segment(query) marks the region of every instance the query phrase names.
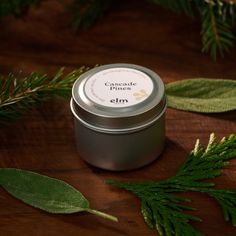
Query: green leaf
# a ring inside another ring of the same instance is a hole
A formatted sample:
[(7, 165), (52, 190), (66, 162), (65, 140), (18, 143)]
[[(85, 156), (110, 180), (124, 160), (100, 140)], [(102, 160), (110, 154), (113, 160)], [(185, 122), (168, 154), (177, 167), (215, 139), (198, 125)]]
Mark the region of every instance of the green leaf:
[(174, 82), (170, 83), (166, 85), (166, 91), (168, 103), (168, 106), (174, 108), (182, 110), (206, 113), (214, 113), (230, 111), (236, 109), (236, 81), (232, 80), (214, 79), (208, 79), (201, 78), (197, 79), (191, 79)]
[(77, 190), (65, 182), (60, 180), (41, 175), (28, 171), (18, 169), (10, 168), (0, 168), (0, 185), (8, 192), (18, 199), (32, 206), (40, 209), (50, 213), (62, 213), (66, 214), (80, 212), (84, 211), (92, 213), (114, 221), (118, 221), (116, 217), (91, 209), (90, 208), (88, 200)]

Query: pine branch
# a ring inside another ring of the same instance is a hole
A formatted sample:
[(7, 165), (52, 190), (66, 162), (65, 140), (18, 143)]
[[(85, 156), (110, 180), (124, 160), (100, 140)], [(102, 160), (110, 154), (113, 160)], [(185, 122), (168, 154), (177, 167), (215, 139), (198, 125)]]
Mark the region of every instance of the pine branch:
[(194, 10), (193, 5), (194, 0), (148, 0), (148, 1), (157, 5), (159, 5), (167, 9), (169, 9), (176, 12), (183, 12), (188, 16), (193, 17), (194, 14), (193, 13)]
[(87, 68), (82, 67), (68, 74), (63, 77), (63, 69), (60, 69), (52, 79), (49, 79), (47, 75), (41, 74), (35, 72), (28, 76), (22, 79), (15, 76), (11, 74), (6, 77), (0, 78), (0, 127), (5, 125), (33, 108), (40, 103), (48, 100), (54, 96), (66, 97), (71, 94), (71, 88), (74, 82)]
[(188, 191), (205, 193), (216, 200), (221, 207), (226, 221), (232, 221), (233, 226), (236, 226), (236, 189), (230, 190), (213, 188), (216, 184), (213, 182), (202, 182), (202, 180), (213, 179), (221, 174), (223, 168), (228, 164), (228, 160), (236, 156), (236, 135), (232, 135), (227, 138), (223, 138), (218, 144), (213, 133), (205, 150), (198, 140), (197, 141), (195, 147), (178, 171), (175, 176), (168, 179), (157, 182), (131, 183), (124, 182), (108, 181), (111, 185), (123, 188), (131, 192), (141, 200), (141, 211), (145, 221), (150, 228), (156, 228), (160, 235), (174, 236), (175, 235), (202, 235), (199, 231), (193, 228), (189, 223), (191, 221), (200, 221), (199, 218), (189, 214), (184, 213), (184, 210), (195, 210), (183, 203), (190, 202), (191, 199), (176, 196), (174, 193), (179, 192), (188, 192)]
[(97, 19), (101, 17), (111, 4), (111, 0), (74, 0), (71, 5), (70, 10), (72, 14), (72, 22), (73, 26), (77, 29), (81, 27), (86, 28), (94, 23)]
[[(210, 3), (206, 3), (207, 7), (206, 5), (202, 10), (202, 29), (201, 31), (203, 47), (202, 48), (202, 52), (210, 52), (211, 56), (215, 61), (218, 53), (223, 57), (225, 52), (229, 50), (229, 48), (233, 47), (233, 43), (235, 39), (235, 38), (232, 32), (232, 24), (230, 24), (229, 20), (226, 20), (227, 4), (223, 4), (219, 6), (217, 5), (212, 1), (208, 2)], [(224, 11), (224, 16), (223, 14)]]
[[(233, 26), (236, 21), (236, 1), (226, 0), (146, 0), (152, 3), (177, 12), (184, 12), (187, 16), (194, 17), (197, 11), (202, 19), (202, 27), (201, 31), (202, 39), (202, 52), (206, 53), (210, 53), (213, 59), (215, 59), (219, 53), (223, 57), (225, 52), (226, 52), (234, 45), (235, 37), (232, 31)], [(112, 0), (73, 0), (70, 7), (69, 6), (72, 16), (72, 23), (76, 29), (83, 27), (84, 28), (90, 26), (108, 10), (112, 3)], [(2, 0), (0, 3), (0, 17), (11, 14), (18, 16), (22, 15), (31, 5), (41, 2), (43, 0), (11, 0), (13, 1)]]
[(41, 1), (39, 0), (14, 0), (8, 1), (10, 0), (1, 0), (0, 3), (0, 17), (1, 17), (12, 14), (12, 15), (16, 15), (14, 16), (18, 17), (25, 13), (27, 10), (31, 5), (35, 5), (39, 3)]
[(180, 12), (184, 12), (188, 16), (193, 17), (196, 8), (202, 18), (202, 28), (201, 32), (202, 38), (202, 52), (206, 53), (210, 52), (211, 57), (216, 60), (218, 52), (223, 58), (225, 52), (227, 52), (234, 44), (235, 37), (232, 28), (236, 20), (235, 16), (236, 14), (236, 3), (230, 1), (214, 0), (167, 0), (169, 1), (161, 0), (148, 0), (151, 2), (174, 11)]

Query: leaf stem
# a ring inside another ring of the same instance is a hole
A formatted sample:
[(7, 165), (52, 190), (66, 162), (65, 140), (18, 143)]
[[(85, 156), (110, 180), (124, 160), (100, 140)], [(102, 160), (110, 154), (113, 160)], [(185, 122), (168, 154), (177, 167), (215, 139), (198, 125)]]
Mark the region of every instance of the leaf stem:
[(90, 213), (101, 217), (115, 222), (118, 222), (118, 218), (109, 214), (96, 210), (88, 208), (89, 209), (84, 210)]

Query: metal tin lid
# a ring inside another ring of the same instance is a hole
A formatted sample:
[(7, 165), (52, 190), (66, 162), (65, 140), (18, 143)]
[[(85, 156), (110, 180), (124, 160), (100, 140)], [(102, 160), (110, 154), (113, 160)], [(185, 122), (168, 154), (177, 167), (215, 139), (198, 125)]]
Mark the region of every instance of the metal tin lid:
[(108, 130), (111, 129), (133, 129), (140, 126), (144, 126), (157, 118), (163, 111), (166, 107), (166, 102), (163, 82), (157, 74), (146, 68), (141, 66), (130, 64), (110, 64), (108, 65), (100, 66), (90, 70), (85, 73), (76, 80), (72, 89), (72, 104), (73, 111), (80, 120), (90, 126)]

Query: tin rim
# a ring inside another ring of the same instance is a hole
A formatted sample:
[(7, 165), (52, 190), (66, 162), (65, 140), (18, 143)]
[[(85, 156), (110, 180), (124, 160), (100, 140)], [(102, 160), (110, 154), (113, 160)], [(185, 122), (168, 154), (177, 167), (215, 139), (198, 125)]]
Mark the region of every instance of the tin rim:
[(163, 116), (166, 110), (167, 106), (167, 102), (166, 100), (165, 105), (161, 112), (155, 117), (151, 120), (145, 123), (134, 127), (122, 128), (116, 129), (118, 128), (105, 128), (96, 126), (88, 123), (81, 118), (76, 112), (74, 108), (73, 98), (70, 101), (70, 107), (75, 119), (86, 127), (92, 130), (103, 133), (118, 134), (130, 133), (137, 132), (146, 128), (147, 128), (152, 125)]
[[(164, 85), (162, 81), (158, 75), (154, 72), (144, 67), (132, 64), (110, 64), (108, 65), (100, 66), (92, 69), (80, 76), (73, 85), (72, 92), (71, 110), (78, 118), (89, 126), (94, 127), (105, 130), (118, 130), (135, 129), (138, 127), (146, 126), (146, 123), (150, 123), (154, 119), (166, 109), (166, 102), (164, 89)], [(127, 68), (133, 69), (139, 71), (143, 73), (149, 77), (153, 83), (153, 90), (147, 99), (137, 104), (132, 106), (122, 107), (108, 107), (98, 104), (93, 101), (89, 100), (85, 93), (85, 89), (84, 88), (87, 81), (90, 77), (102, 71), (113, 68), (118, 68), (122, 69)]]

